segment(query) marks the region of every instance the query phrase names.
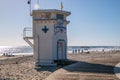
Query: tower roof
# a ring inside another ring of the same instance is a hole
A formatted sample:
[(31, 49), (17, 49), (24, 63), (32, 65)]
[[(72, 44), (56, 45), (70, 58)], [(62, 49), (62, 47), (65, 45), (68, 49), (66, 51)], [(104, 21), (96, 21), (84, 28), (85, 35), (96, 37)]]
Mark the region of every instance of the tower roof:
[(71, 13), (71, 12), (61, 10), (53, 9), (41, 9), (37, 10), (33, 10), (33, 12), (52, 12), (65, 14), (69, 16)]

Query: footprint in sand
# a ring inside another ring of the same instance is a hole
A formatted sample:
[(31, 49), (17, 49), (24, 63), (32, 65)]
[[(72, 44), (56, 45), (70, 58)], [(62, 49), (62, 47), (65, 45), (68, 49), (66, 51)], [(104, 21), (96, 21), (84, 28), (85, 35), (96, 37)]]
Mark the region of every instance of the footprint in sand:
[(115, 75), (120, 79), (120, 64), (119, 62), (116, 66), (115, 64), (114, 71)]

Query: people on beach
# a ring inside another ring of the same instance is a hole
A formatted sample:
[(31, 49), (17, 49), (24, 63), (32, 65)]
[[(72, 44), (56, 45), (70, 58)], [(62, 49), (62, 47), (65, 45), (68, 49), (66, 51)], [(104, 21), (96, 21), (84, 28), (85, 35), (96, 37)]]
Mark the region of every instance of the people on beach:
[(80, 53), (80, 49), (78, 49), (78, 53)]
[(3, 52), (3, 56), (9, 57), (13, 56), (12, 52), (8, 50), (6, 50)]
[(78, 49), (74, 49), (73, 48), (72, 53), (83, 53), (85, 51)]
[(74, 54), (74, 50), (73, 48), (73, 52)]
[(81, 53), (83, 53), (84, 52), (82, 48)]
[(75, 49), (75, 53), (77, 53), (77, 49)]

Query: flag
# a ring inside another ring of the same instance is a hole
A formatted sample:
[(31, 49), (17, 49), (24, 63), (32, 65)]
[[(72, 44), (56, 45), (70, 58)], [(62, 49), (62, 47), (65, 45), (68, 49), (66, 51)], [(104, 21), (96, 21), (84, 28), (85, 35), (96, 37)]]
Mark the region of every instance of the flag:
[(31, 4), (31, 0), (28, 0), (28, 4)]
[(62, 11), (64, 7), (62, 1), (61, 4), (61, 9)]

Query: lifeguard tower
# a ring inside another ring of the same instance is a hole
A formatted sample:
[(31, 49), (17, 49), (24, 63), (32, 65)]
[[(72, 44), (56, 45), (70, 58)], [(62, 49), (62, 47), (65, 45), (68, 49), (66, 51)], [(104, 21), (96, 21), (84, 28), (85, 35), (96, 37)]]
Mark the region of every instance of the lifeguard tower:
[[(28, 36), (27, 37), (27, 32), (28, 32), (32, 29), (28, 28), (25, 28), (24, 31), (24, 40), (32, 47), (33, 47), (34, 52), (35, 62), (36, 65), (45, 66), (55, 66), (57, 63), (54, 62), (58, 60), (66, 60), (67, 58), (67, 23), (68, 25), (69, 21), (67, 21), (67, 15), (68, 17), (71, 13), (66, 11), (53, 9), (39, 9), (37, 10), (33, 10), (32, 12), (33, 26), (32, 31), (33, 29), (32, 37)], [(33, 43), (31, 43), (30, 39), (33, 39)]]

